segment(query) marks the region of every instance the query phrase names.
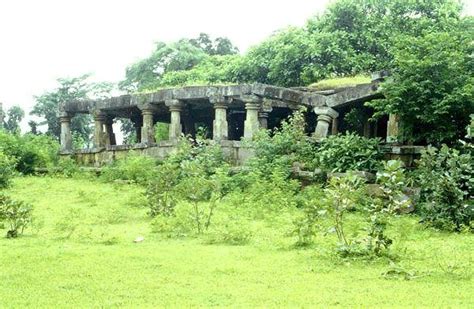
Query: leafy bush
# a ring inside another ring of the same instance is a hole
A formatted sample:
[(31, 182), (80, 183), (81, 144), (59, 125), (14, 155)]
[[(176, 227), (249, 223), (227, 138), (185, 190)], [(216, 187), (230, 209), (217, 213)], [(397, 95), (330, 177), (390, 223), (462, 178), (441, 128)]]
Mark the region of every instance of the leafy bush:
[(190, 213), (189, 208), (189, 204), (177, 204), (173, 209), (173, 213), (168, 216), (161, 214), (156, 215), (151, 224), (151, 229), (153, 233), (158, 233), (163, 235), (169, 238), (184, 237), (190, 235), (194, 233), (194, 226), (193, 219)]
[[(205, 192), (208, 182), (212, 182), (212, 178), (218, 173), (221, 175), (228, 173), (229, 165), (225, 162), (221, 147), (212, 141), (207, 141), (199, 135), (195, 140), (184, 138), (179, 140), (176, 151), (164, 160), (158, 167), (156, 173), (148, 183), (146, 194), (151, 216), (161, 215), (168, 216), (172, 214), (174, 208), (178, 202), (180, 197), (182, 199), (188, 197), (188, 191), (192, 193), (194, 189), (195, 185), (192, 181), (199, 181), (204, 186), (196, 189), (202, 194), (201, 199), (204, 200), (211, 196), (211, 191)], [(222, 184), (226, 186), (222, 191), (228, 190), (227, 184)]]
[(315, 234), (318, 228), (318, 222), (320, 219), (326, 212), (323, 201), (324, 199), (324, 191), (318, 186), (311, 186), (303, 189), (297, 197), (297, 207), (302, 211), (293, 222), (294, 226), (292, 233), (297, 236), (297, 241), (294, 246), (301, 247), (305, 247), (311, 245)]
[(210, 230), (206, 238), (207, 243), (212, 244), (244, 245), (250, 241), (253, 235), (251, 229), (250, 225), (241, 217), (226, 217), (224, 221), (214, 225)]
[(367, 229), (368, 234), (365, 240), (367, 246), (367, 250), (378, 256), (382, 254), (384, 250), (389, 248), (393, 241), (386, 235), (385, 231), (388, 224), (389, 217), (393, 216), (400, 211), (408, 207), (410, 200), (403, 198), (403, 188), (405, 187), (406, 181), (403, 169), (403, 165), (401, 161), (391, 160), (387, 162), (384, 162), (383, 169), (377, 173), (377, 182), (380, 186), (382, 193), (380, 197), (374, 199), (368, 208), (369, 218), (368, 216), (369, 226)]
[(105, 181), (123, 180), (145, 185), (157, 176), (157, 162), (155, 159), (145, 155), (140, 155), (131, 153), (125, 158), (114, 161), (112, 164), (105, 166), (102, 170), (101, 178)]
[(9, 227), (6, 235), (8, 239), (9, 238), (15, 238), (22, 234), (24, 230), (31, 222), (31, 218), (32, 206), (22, 201), (17, 201), (12, 199), (6, 195), (0, 193), (0, 222), (6, 221)]
[(179, 173), (180, 175), (179, 165), (174, 163), (168, 163), (166, 161), (158, 167), (156, 176), (148, 184), (145, 195), (147, 199), (147, 203), (150, 209), (148, 214), (153, 217), (158, 215), (171, 216), (178, 201), (178, 199), (176, 195), (175, 188), (179, 180)]
[(370, 139), (359, 136), (353, 133), (347, 133), (343, 135), (341, 134), (330, 136), (322, 141), (316, 152), (316, 165), (321, 168), (335, 172), (344, 172), (354, 170), (371, 172), (375, 172), (379, 167), (382, 154), (379, 149), (379, 139)]
[(78, 174), (80, 170), (79, 167), (74, 159), (67, 157), (65, 158), (60, 158), (56, 167), (55, 172), (56, 176), (62, 176), (68, 178), (73, 177)]
[(287, 175), (286, 170), (275, 168), (270, 175), (265, 175), (265, 178), (260, 172), (251, 172), (244, 175), (238, 175), (241, 188), (236, 188), (229, 198), (230, 202), (236, 207), (246, 209), (254, 218), (262, 218), (267, 215), (284, 211), (297, 205), (297, 193), (301, 186), (297, 180), (287, 179)]
[(59, 146), (58, 142), (51, 137), (44, 135), (40, 135), (26, 134), (22, 136), (20, 135), (9, 134), (3, 131), (0, 131), (0, 151), (3, 151), (7, 155), (16, 159), (17, 162), (16, 169), (23, 174), (30, 174), (34, 172), (35, 168), (40, 167), (50, 167), (57, 163)]
[(444, 145), (439, 149), (430, 147), (423, 152), (419, 161), (418, 160), (417, 181), (422, 191), (422, 199), (424, 203), (421, 209), (421, 214), (424, 222), (437, 228), (456, 231), (460, 231), (464, 228), (472, 228), (472, 222), (474, 215), (474, 172), (473, 159), (470, 153), (460, 153), (460, 151)]
[(289, 177), (292, 164), (296, 161), (310, 166), (314, 158), (315, 146), (305, 132), (306, 126), (306, 122), (304, 115), (301, 111), (296, 111), (289, 119), (282, 122), (281, 128), (276, 128), (273, 132), (269, 130), (260, 130), (251, 143), (255, 153), (255, 157), (249, 161), (248, 165), (251, 169), (261, 171), (263, 175), (271, 175), (272, 171), (277, 168), (286, 171)]
[(325, 202), (327, 206), (327, 210), (332, 219), (334, 225), (331, 230), (335, 232), (338, 238), (338, 251), (342, 256), (346, 256), (354, 254), (354, 250), (358, 251), (358, 241), (348, 238), (345, 231), (345, 215), (350, 209), (355, 209), (361, 196), (361, 191), (362, 179), (354, 175), (350, 174), (343, 177), (334, 177), (330, 178), (327, 188), (325, 189), (326, 197)]
[[(222, 198), (226, 193), (225, 188), (226, 183), (228, 180), (228, 171), (224, 169), (222, 170), (216, 170), (216, 173), (210, 176), (206, 175), (204, 170), (201, 165), (199, 165), (197, 161), (190, 161), (181, 166), (186, 176), (179, 182), (176, 188), (177, 193), (187, 202), (193, 207), (191, 213), (193, 220), (195, 229), (198, 234), (201, 234), (208, 229), (211, 224), (215, 209)], [(204, 202), (208, 202), (206, 206)]]
[(3, 151), (0, 151), (0, 189), (8, 187), (10, 183), (11, 179), (14, 174), (15, 171), (16, 161), (15, 159), (10, 157), (3, 153)]
[[(211, 224), (215, 209), (220, 201), (229, 191), (229, 166), (225, 161), (220, 147), (212, 141), (207, 141), (199, 136), (194, 140), (183, 138), (179, 141), (177, 150), (162, 162), (158, 169), (157, 175), (150, 182), (147, 188), (146, 195), (150, 209), (150, 215), (157, 217), (154, 222), (155, 230), (171, 232), (175, 226), (178, 231), (187, 231), (188, 227), (197, 234), (205, 233)], [(180, 202), (181, 214), (176, 214), (175, 209)]]

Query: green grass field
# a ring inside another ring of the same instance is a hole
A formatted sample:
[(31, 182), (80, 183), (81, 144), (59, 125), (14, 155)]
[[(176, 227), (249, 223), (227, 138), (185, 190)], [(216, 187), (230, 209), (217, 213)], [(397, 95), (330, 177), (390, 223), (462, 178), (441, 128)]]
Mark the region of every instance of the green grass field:
[[(412, 215), (394, 221), (389, 233), (397, 239), (392, 251), (400, 257), (396, 265), (411, 274), (411, 280), (403, 280), (403, 275), (394, 279), (387, 279), (381, 275), (390, 268), (388, 258), (372, 261), (351, 261), (338, 259), (332, 253), (333, 237), (318, 235), (315, 246), (305, 249), (294, 248), (295, 237), (290, 235), (292, 214), (275, 215), (251, 222), (253, 237), (248, 244), (241, 246), (206, 244), (204, 237), (170, 239), (151, 232), (150, 221), (139, 187), (121, 184), (105, 184), (95, 180), (62, 179), (33, 177), (16, 178), (9, 193), (34, 205), (34, 225), (19, 239), (0, 238), (0, 308), (40, 307), (155, 307), (160, 306), (187, 307), (191, 306), (280, 307), (323, 307), (330, 306), (353, 307), (474, 307), (472, 276), (474, 239), (471, 234), (440, 233), (423, 228)], [(139, 235), (146, 239), (139, 244), (132, 241)]]

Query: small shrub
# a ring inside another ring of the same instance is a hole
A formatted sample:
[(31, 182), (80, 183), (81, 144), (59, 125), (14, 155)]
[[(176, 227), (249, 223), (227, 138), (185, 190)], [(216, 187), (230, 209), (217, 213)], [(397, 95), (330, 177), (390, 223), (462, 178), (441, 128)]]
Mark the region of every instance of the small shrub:
[(249, 224), (238, 217), (227, 217), (225, 221), (218, 224), (214, 225), (207, 235), (206, 242), (210, 244), (218, 244), (239, 245), (243, 245), (248, 243), (251, 239), (253, 235)]
[(255, 135), (254, 139), (250, 143), (255, 152), (255, 157), (250, 160), (247, 165), (253, 170), (261, 172), (264, 177), (271, 174), (273, 169), (277, 168), (286, 172), (288, 177), (290, 174), (291, 167), (294, 162), (299, 162), (309, 167), (312, 163), (314, 159), (315, 145), (307, 135), (305, 131), (306, 129), (306, 121), (302, 111), (296, 111), (292, 116), (282, 122), (281, 128), (277, 128), (272, 131), (268, 130), (261, 130)]
[(323, 190), (319, 187), (315, 186), (307, 187), (296, 197), (298, 209), (302, 211), (300, 213), (293, 222), (294, 227), (292, 234), (297, 236), (297, 241), (295, 244), (296, 247), (305, 247), (313, 244), (313, 238), (319, 227), (318, 223), (321, 217), (325, 215), (326, 213), (323, 202), (324, 194)]
[(0, 152), (0, 189), (8, 187), (10, 184), (11, 179), (13, 176), (15, 171), (16, 161), (15, 159), (8, 156), (1, 151)]
[(472, 228), (472, 221), (474, 217), (474, 168), (472, 155), (468, 152), (463, 154), (458, 150), (450, 148), (445, 145), (438, 149), (431, 147), (424, 151), (418, 163), (417, 178), (417, 184), (422, 188), (422, 199), (424, 202), (421, 209), (421, 213), (423, 222), (440, 229), (455, 231), (460, 231), (464, 228)]
[(158, 167), (157, 174), (148, 185), (145, 194), (149, 208), (149, 215), (153, 217), (159, 215), (170, 216), (173, 212), (178, 200), (176, 195), (175, 188), (179, 180), (180, 169), (178, 165), (170, 162), (166, 162)]
[(355, 242), (347, 237), (344, 226), (345, 226), (345, 215), (350, 209), (355, 209), (361, 195), (361, 189), (362, 179), (354, 175), (350, 174), (348, 176), (342, 177), (332, 177), (329, 181), (328, 186), (325, 190), (326, 196), (326, 203), (328, 212), (331, 216), (334, 224), (333, 229), (337, 235), (339, 241), (338, 245), (343, 255), (347, 254), (347, 250), (352, 248)]
[(320, 145), (316, 152), (315, 164), (321, 168), (335, 172), (344, 172), (354, 170), (360, 171), (375, 172), (380, 165), (380, 161), (382, 158), (382, 154), (379, 149), (379, 140), (366, 138), (353, 133), (348, 133), (344, 134), (334, 135), (322, 140)]
[(364, 239), (367, 246), (367, 250), (373, 253), (379, 257), (383, 252), (389, 248), (393, 241), (386, 234), (386, 230), (389, 218), (407, 207), (411, 203), (410, 200), (404, 199), (402, 190), (405, 186), (406, 182), (405, 176), (403, 170), (403, 165), (401, 161), (393, 160), (384, 163), (382, 171), (377, 173), (377, 183), (381, 186), (382, 196), (378, 198), (373, 199), (368, 208), (369, 218), (368, 216), (369, 226), (367, 229), (368, 236)]
[(106, 166), (102, 169), (101, 178), (105, 181), (124, 180), (139, 184), (146, 185), (157, 176), (157, 163), (155, 159), (145, 155), (130, 154), (126, 158), (117, 160), (111, 164)]
[(220, 146), (212, 141), (207, 141), (202, 137), (198, 135), (196, 139), (182, 138), (179, 140), (177, 149), (158, 166), (155, 177), (150, 180), (145, 194), (148, 201), (148, 205), (150, 209), (149, 214), (153, 216), (161, 215), (166, 216), (172, 215), (173, 211), (179, 200), (184, 200), (196, 206), (203, 201), (208, 201), (217, 195), (211, 194), (215, 191), (219, 191), (218, 195), (226, 193), (229, 189), (227, 176), (229, 172), (229, 167), (225, 160)]
[(158, 214), (153, 220), (151, 224), (151, 228), (153, 233), (158, 233), (170, 238), (180, 237), (184, 237), (190, 235), (194, 233), (194, 222), (189, 208), (189, 204), (178, 204), (174, 209), (172, 215), (166, 216), (162, 214)]
[(12, 199), (4, 194), (0, 194), (0, 222), (4, 221), (8, 224), (7, 238), (15, 238), (24, 233), (24, 229), (31, 223), (31, 218), (32, 206), (22, 201), (17, 201)]
[(76, 161), (71, 158), (67, 157), (59, 159), (55, 172), (56, 176), (62, 176), (68, 178), (70, 178), (76, 176), (80, 171), (79, 167), (76, 162)]
[(218, 204), (226, 193), (225, 188), (226, 183), (228, 180), (228, 169), (216, 170), (215, 175), (207, 176), (202, 166), (196, 161), (185, 162), (181, 167), (185, 176), (176, 187), (176, 190), (181, 197), (193, 207), (191, 212), (197, 234), (201, 234), (209, 228), (216, 208)]

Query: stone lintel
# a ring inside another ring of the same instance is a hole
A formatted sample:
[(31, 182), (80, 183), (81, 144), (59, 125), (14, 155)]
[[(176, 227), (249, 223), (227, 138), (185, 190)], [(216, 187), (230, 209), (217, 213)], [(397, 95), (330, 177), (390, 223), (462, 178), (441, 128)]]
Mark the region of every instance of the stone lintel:
[(240, 98), (240, 100), (246, 104), (254, 104), (254, 105), (258, 104), (258, 105), (262, 102), (262, 98), (256, 95), (242, 95)]
[(267, 113), (268, 113), (272, 112), (273, 108), (273, 100), (265, 98), (263, 100), (261, 111)]

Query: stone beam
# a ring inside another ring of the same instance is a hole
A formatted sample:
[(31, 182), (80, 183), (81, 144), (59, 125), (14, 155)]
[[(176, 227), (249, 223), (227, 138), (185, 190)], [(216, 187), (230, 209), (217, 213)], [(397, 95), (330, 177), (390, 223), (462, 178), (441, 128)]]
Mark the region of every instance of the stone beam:
[(371, 83), (369, 84), (363, 84), (348, 88), (344, 90), (328, 96), (326, 98), (326, 105), (333, 108), (337, 107), (341, 107), (352, 103), (369, 101), (373, 99), (382, 97), (382, 94), (378, 90), (378, 83)]

